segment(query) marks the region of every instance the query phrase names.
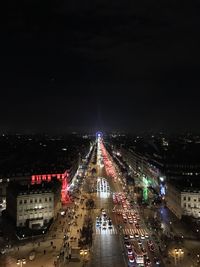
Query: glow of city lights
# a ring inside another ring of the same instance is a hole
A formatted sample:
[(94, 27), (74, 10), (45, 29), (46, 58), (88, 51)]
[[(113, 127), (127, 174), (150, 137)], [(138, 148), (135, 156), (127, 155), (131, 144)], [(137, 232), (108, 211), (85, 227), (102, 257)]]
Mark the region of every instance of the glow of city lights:
[(112, 162), (109, 158), (108, 154), (102, 141), (101, 139), (100, 143), (100, 147), (102, 152), (103, 161), (107, 175), (111, 177), (115, 180), (117, 179), (117, 173), (114, 166), (113, 166)]

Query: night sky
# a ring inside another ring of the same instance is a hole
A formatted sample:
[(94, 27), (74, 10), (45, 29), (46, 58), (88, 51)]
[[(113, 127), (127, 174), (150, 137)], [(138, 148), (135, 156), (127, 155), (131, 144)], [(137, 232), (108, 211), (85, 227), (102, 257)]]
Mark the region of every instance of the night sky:
[(173, 0), (163, 1), (156, 0), (114, 1), (82, 1), (78, 0), (68, 1), (40, 1), (36, 0), (20, 1), (11, 0), (5, 10), (6, 17), (1, 29), (0, 70), (1, 75), (0, 84), (1, 88), (0, 107), (0, 132), (7, 131), (27, 133), (32, 132), (54, 132), (110, 130), (115, 130), (132, 132), (147, 130), (157, 130), (176, 131), (191, 130), (200, 131), (200, 106), (199, 102), (200, 70), (200, 19), (199, 15), (200, 5), (198, 1), (177, 1)]

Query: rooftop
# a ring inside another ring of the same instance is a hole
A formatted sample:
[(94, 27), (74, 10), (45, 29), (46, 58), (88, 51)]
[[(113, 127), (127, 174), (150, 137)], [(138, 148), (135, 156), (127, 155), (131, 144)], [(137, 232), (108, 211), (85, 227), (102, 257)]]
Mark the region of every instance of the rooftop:
[(65, 170), (70, 168), (74, 162), (78, 160), (80, 154), (84, 153), (86, 149), (89, 149), (89, 140), (78, 136), (72, 135), (61, 137), (51, 137), (44, 135), (32, 135), (30, 136), (13, 135), (9, 136), (1, 136), (0, 139), (0, 177), (26, 176), (34, 174), (57, 173), (64, 173)]
[(50, 182), (43, 182), (40, 184), (33, 184), (23, 185), (16, 182), (11, 182), (8, 187), (8, 192), (17, 196), (20, 195), (39, 194), (44, 193), (48, 193), (55, 192), (60, 188), (61, 184), (58, 180), (54, 180)]
[(175, 186), (176, 188), (182, 192), (199, 192), (200, 190), (200, 180), (197, 178), (186, 177), (182, 177), (178, 179), (170, 179), (169, 184), (171, 184)]

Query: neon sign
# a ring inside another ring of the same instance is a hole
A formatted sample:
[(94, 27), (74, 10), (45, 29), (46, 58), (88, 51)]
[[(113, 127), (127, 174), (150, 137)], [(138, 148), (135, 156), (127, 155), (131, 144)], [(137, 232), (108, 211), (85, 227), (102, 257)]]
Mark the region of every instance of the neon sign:
[(41, 181), (45, 181), (49, 182), (56, 178), (56, 179), (61, 180), (62, 184), (61, 193), (61, 200), (63, 204), (66, 204), (70, 202), (70, 198), (68, 194), (68, 177), (69, 175), (67, 171), (66, 170), (63, 174), (57, 173), (59, 174), (46, 174), (32, 175), (31, 180), (31, 184), (39, 184), (43, 182)]

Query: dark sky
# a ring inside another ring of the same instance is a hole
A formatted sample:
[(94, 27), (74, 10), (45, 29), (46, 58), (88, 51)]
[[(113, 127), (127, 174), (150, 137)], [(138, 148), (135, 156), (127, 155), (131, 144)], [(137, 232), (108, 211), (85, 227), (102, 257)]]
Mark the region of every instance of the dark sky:
[(187, 130), (200, 130), (199, 118), (200, 114), (199, 96), (200, 76), (200, 45), (199, 40), (200, 32), (199, 1), (156, 0), (150, 1), (145, 0), (87, 1), (76, 0), (70, 1), (40, 1), (36, 0), (18, 1), (11, 0), (5, 10), (6, 17), (1, 28), (1, 40), (0, 61), (1, 75), (0, 84), (1, 88), (0, 107), (0, 131), (16, 131), (21, 132), (42, 131), (63, 132), (75, 130), (119, 130), (123, 131), (160, 130), (178, 131)]

